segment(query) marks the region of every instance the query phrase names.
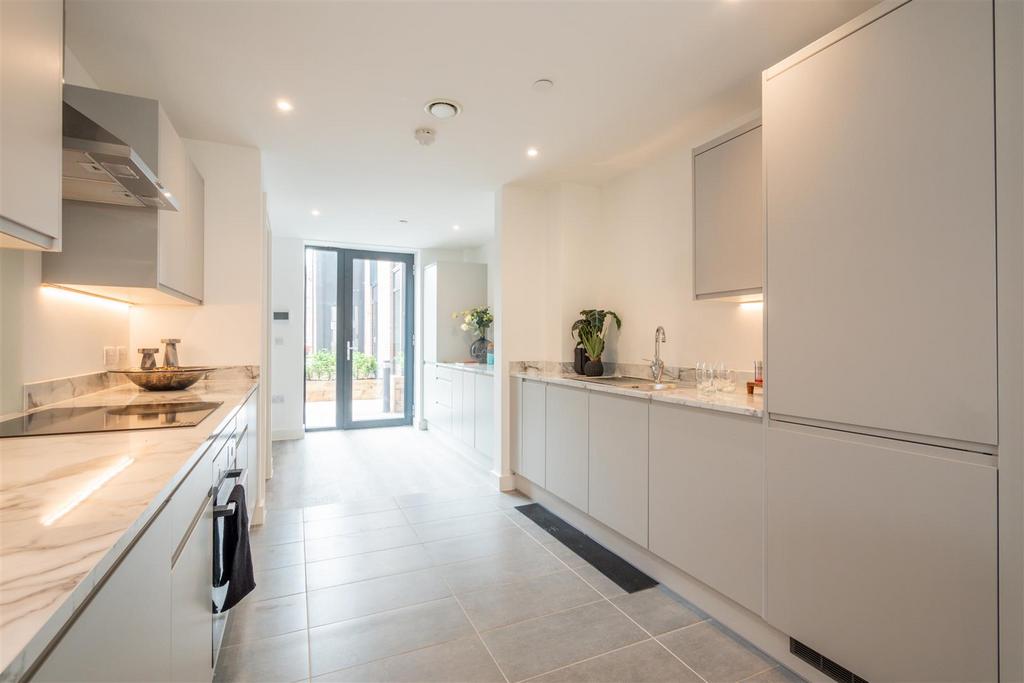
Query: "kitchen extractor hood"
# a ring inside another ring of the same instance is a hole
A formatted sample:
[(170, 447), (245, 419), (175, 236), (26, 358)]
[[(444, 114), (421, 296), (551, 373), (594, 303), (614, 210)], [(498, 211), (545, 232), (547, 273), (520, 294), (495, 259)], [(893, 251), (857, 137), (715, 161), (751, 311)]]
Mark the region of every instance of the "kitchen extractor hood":
[(164, 210), (178, 211), (180, 206), (173, 192), (158, 178), (160, 109), (158, 101), (65, 84), (63, 114), (63, 171), (62, 194), (64, 199)]

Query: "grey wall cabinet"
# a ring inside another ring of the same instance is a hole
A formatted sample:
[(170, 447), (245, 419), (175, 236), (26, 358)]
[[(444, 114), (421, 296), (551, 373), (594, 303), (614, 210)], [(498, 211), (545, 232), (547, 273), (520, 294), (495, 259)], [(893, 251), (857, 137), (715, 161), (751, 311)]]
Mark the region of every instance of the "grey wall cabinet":
[(762, 291), (763, 281), (762, 138), (759, 118), (693, 150), (693, 232), (694, 294), (697, 299), (757, 299)]
[(545, 419), (546, 488), (553, 493), (583, 512), (588, 512), (589, 468), (588, 438), (589, 434), (589, 396), (586, 390), (548, 384), (546, 391)]
[(758, 614), (763, 612), (763, 502), (764, 470), (763, 427), (761, 419), (652, 402), (650, 412), (650, 550), (706, 584)]
[(648, 416), (650, 402), (646, 400), (589, 392), (589, 514), (608, 526), (645, 548), (648, 543)]
[(909, 681), (997, 681), (997, 607), (996, 468), (952, 459), (944, 449), (811, 428), (778, 426), (767, 429), (766, 620), (868, 680)]
[(63, 3), (59, 0), (4, 0), (0, 5), (0, 90), (3, 94), (3, 105), (0, 111), (0, 248), (60, 249), (61, 229)]
[(763, 94), (767, 251), (767, 355), (772, 413), (981, 444), (997, 444), (993, 7), (991, 2), (913, 2), (882, 9), (816, 44), (765, 72)]
[(518, 473), (526, 478), (542, 487), (546, 486), (546, 384), (531, 380), (523, 380), (521, 387), (522, 436), (519, 457), (520, 461)]
[[(162, 682), (171, 680), (171, 607), (172, 593), (169, 560), (174, 538), (171, 516), (166, 509), (157, 516), (51, 652), (32, 678), (34, 682), (104, 683), (117, 682)], [(209, 571), (204, 582), (209, 600)]]

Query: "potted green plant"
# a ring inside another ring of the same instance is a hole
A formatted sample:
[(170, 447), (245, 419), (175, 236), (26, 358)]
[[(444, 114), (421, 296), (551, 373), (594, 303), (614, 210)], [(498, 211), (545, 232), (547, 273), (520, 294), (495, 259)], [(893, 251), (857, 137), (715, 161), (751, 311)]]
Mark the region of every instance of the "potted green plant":
[(482, 306), (451, 314), (453, 319), (457, 319), (461, 317), (463, 321), (460, 326), (463, 331), (470, 332), (479, 337), (470, 345), (470, 355), (477, 362), (486, 364), (489, 342), (486, 337), (487, 330), (493, 325), (494, 319), (493, 314), (488, 307)]
[(605, 348), (605, 337), (607, 332), (609, 320), (615, 323), (616, 329), (621, 329), (621, 319), (614, 311), (595, 309), (587, 309), (580, 312), (581, 318), (574, 323), (570, 331), (585, 351), (588, 359), (584, 366), (584, 374), (590, 377), (603, 375), (604, 369), (601, 357)]

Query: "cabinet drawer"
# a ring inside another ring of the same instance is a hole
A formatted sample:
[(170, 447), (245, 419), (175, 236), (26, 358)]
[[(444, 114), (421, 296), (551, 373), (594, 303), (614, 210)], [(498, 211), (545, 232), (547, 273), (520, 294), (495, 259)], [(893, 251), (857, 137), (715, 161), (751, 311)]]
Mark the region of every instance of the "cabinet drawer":
[(434, 366), (435, 376), (436, 379), (445, 381), (450, 382), (453, 380), (454, 373), (455, 371), (450, 368), (438, 366)]
[(453, 408), (453, 384), (451, 380), (438, 377), (434, 380), (433, 395), (433, 400), (436, 404), (449, 409)]
[(214, 459), (213, 447), (202, 456), (172, 495), (166, 511), (169, 515), (173, 534), (173, 546), (169, 549), (172, 553), (176, 551), (190, 527), (193, 520), (210, 493), (212, 487), (215, 482), (213, 469), (211, 465)]

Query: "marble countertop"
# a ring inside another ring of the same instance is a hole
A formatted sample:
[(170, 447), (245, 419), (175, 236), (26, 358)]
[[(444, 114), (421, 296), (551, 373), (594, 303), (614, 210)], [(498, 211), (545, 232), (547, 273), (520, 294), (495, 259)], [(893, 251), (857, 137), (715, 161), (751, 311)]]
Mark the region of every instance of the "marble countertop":
[(440, 367), (444, 367), (486, 375), (493, 375), (495, 366), (481, 363), (459, 362), (438, 362), (434, 364)]
[[(0, 681), (17, 681), (63, 626), (162, 505), (255, 388), (259, 380), (240, 378), (205, 380), (182, 392), (144, 392), (129, 383), (53, 405), (58, 406), (86, 406), (197, 401), (224, 402), (196, 427), (0, 439), (0, 673)], [(54, 522), (51, 516), (78, 502)]]
[[(511, 376), (609, 393), (661, 402), (755, 417), (762, 417), (764, 413), (763, 398), (762, 394), (748, 395), (743, 385), (738, 383), (736, 392), (730, 393), (703, 394), (695, 387), (680, 386), (674, 389), (654, 391), (644, 391), (592, 381), (580, 375), (555, 372), (544, 372), (533, 370), (522, 372), (514, 372)], [(674, 382), (667, 378), (665, 382)]]

